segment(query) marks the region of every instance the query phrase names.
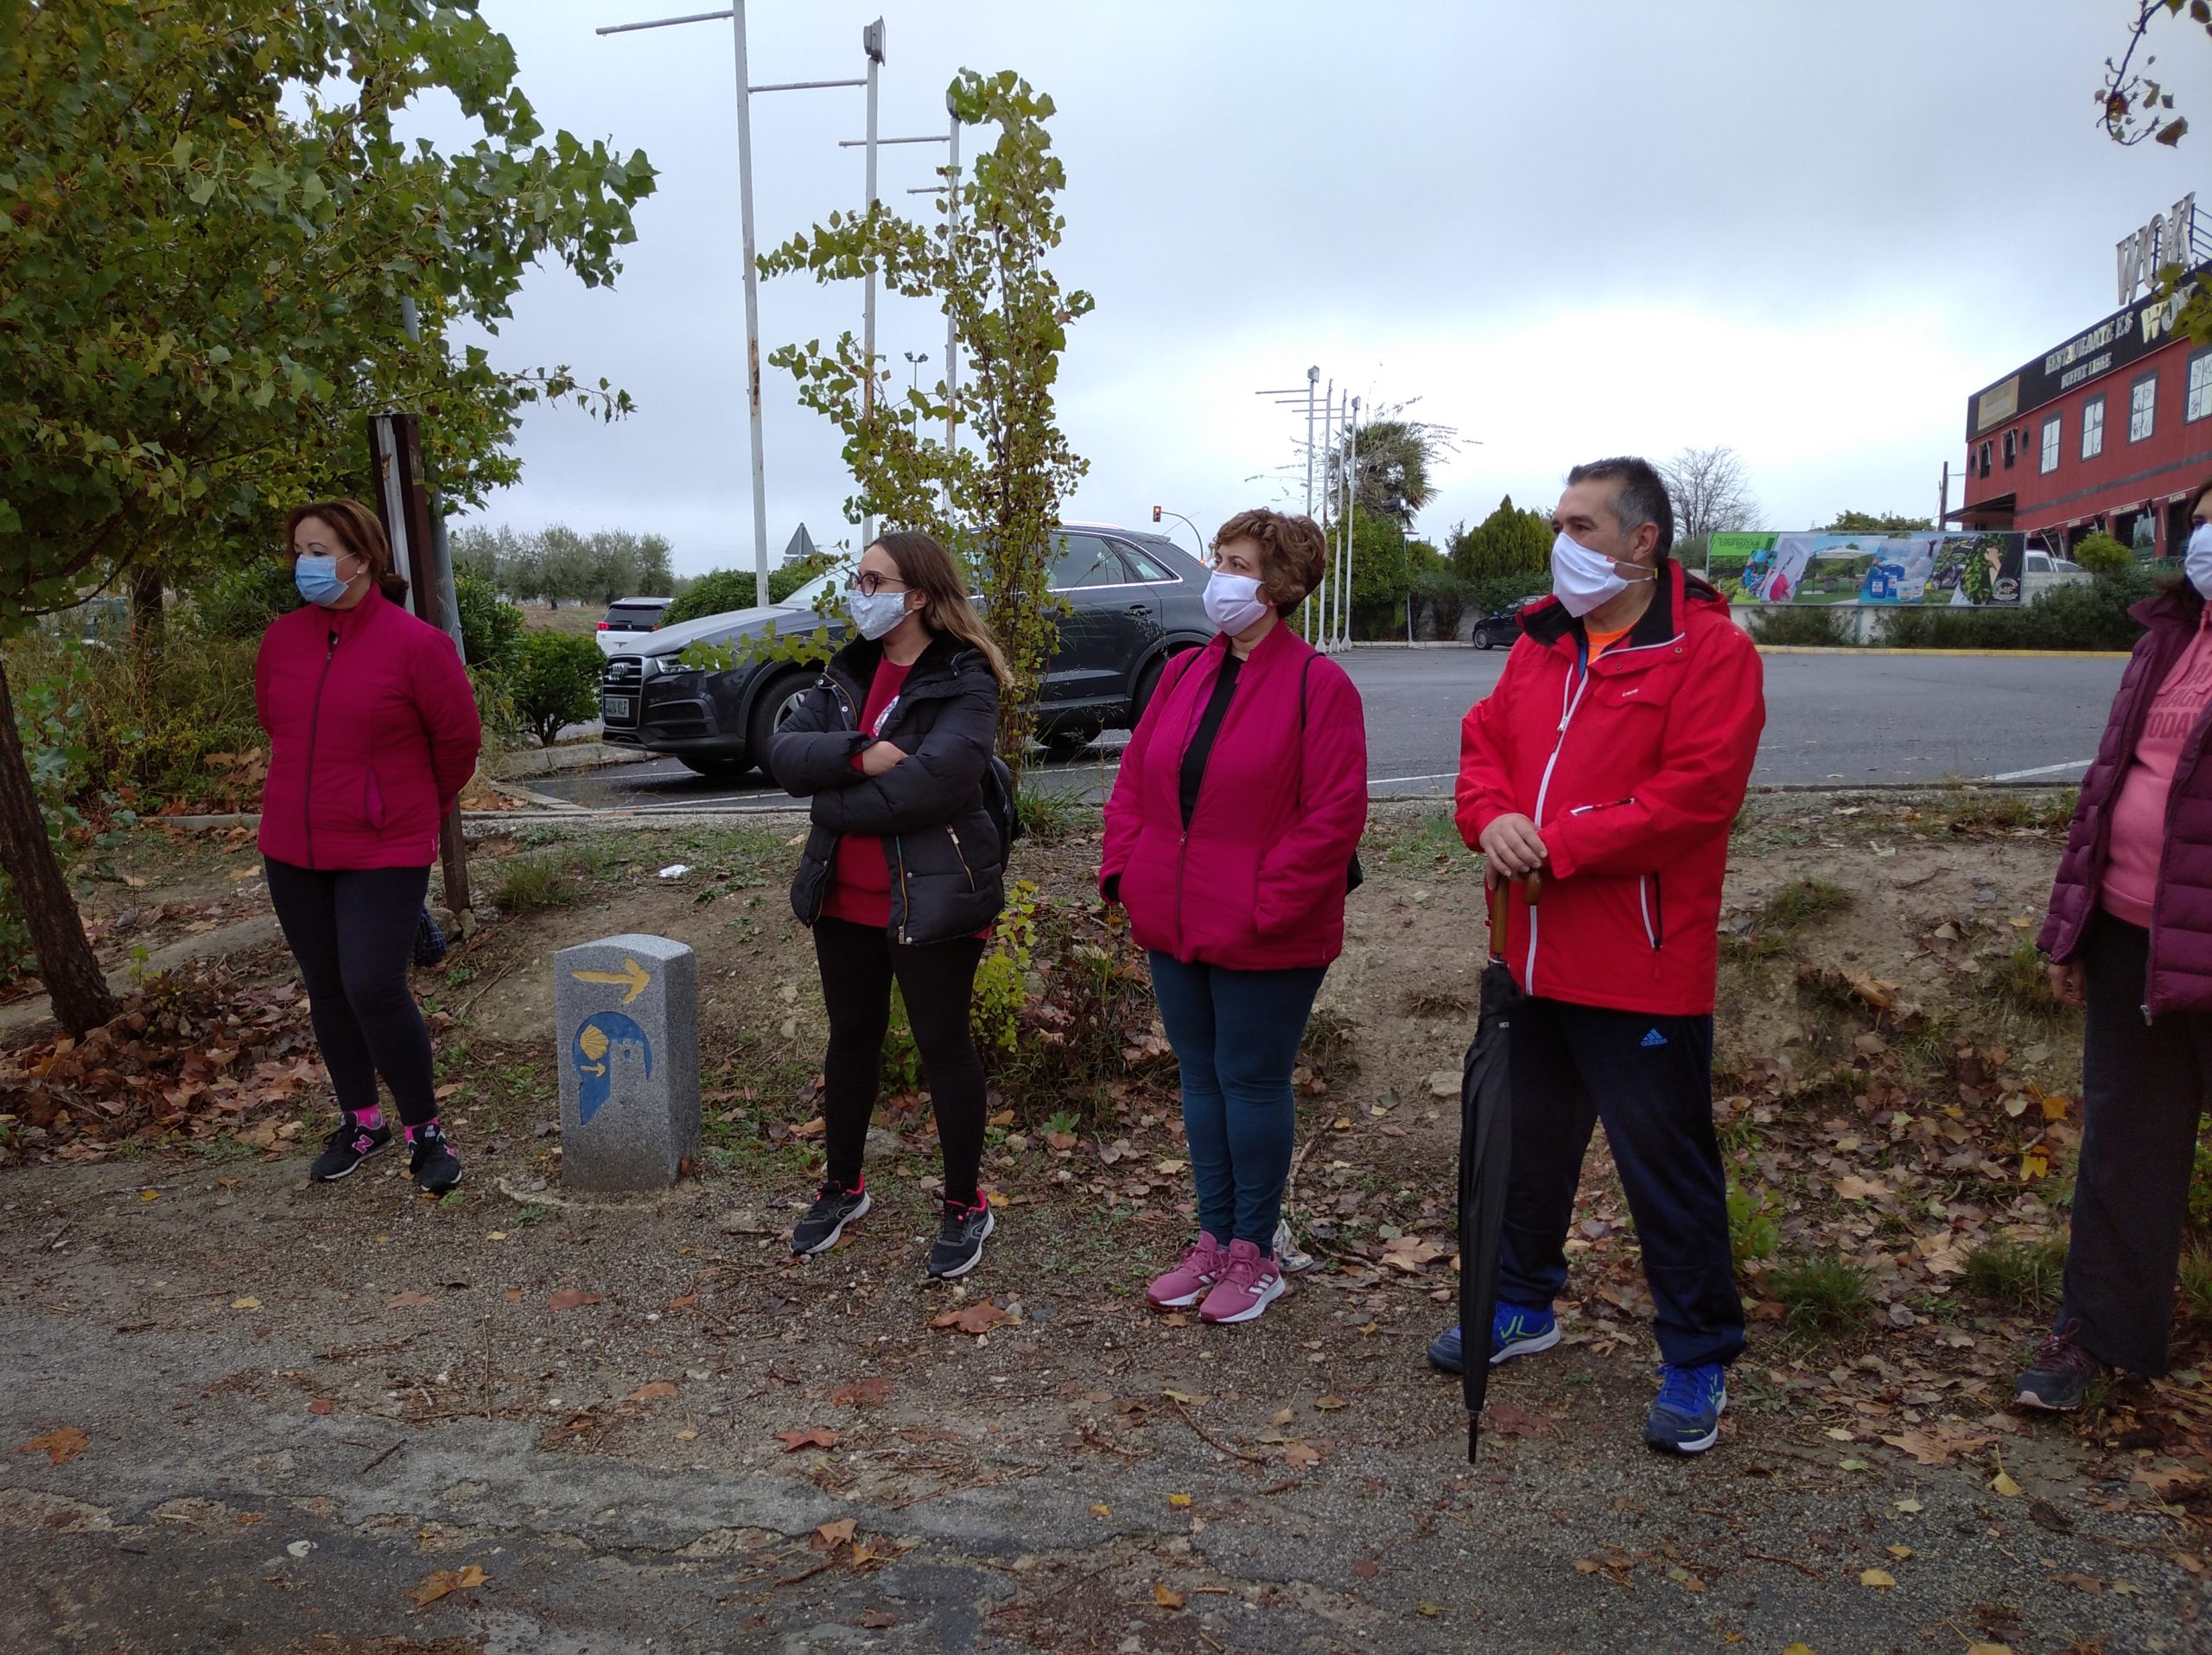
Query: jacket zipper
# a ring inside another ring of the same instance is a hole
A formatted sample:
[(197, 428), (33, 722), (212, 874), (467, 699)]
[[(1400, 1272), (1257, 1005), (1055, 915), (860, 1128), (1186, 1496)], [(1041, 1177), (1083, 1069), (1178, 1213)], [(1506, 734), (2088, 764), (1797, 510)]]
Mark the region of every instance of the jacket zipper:
[[(1174, 954), (1179, 960), (1183, 958), (1184, 939), (1184, 890), (1190, 831), (1189, 824), (1185, 824), (1180, 830), (1175, 884)], [(1199, 702), (1187, 718), (1183, 744), (1178, 754), (1174, 773), (1179, 777), (1182, 759), (1186, 754), (1198, 722), (1203, 717), (1204, 702)], [(1192, 814), (1193, 820), (1204, 796), (1205, 775), (1201, 772), (1198, 799), (1194, 799)], [(1176, 681), (1179, 691), (1187, 678), (1189, 668)], [(1225, 662), (1228, 650), (1224, 645), (1224, 658)], [(1210, 686), (1207, 696), (1210, 700), (1211, 691)]]
[(899, 899), (899, 940), (903, 945), (910, 941), (910, 911), (902, 841), (899, 836), (893, 836), (890, 842), (898, 878)]
[[(1532, 820), (1541, 831), (1543, 807), (1548, 793), (1548, 785), (1564, 743), (1565, 735), (1586, 689), (1589, 676), (1586, 669), (1570, 676), (1562, 695), (1562, 715), (1557, 728), (1554, 746), (1541, 774)], [(1536, 907), (1529, 906), (1529, 939), (1524, 967), (1524, 992), (1535, 993), (1535, 968), (1539, 936), (1539, 919)]]
[(948, 824), (945, 830), (968, 879), (971, 892), (977, 888), (972, 869), (967, 863), (956, 831)]
[[(2158, 911), (2166, 884), (2166, 857), (2172, 841), (2173, 820), (2177, 805), (2198, 762), (2202, 743), (2192, 742), (2185, 749), (2184, 761), (2177, 765), (2171, 780), (2166, 800), (2158, 872), (2154, 883), (2153, 900), (2146, 945), (2145, 1000), (2140, 1009), (2146, 1027), (2152, 1025), (2153, 1015), (2148, 1003), (2155, 973), (2158, 933)], [(2117, 800), (2118, 783), (2107, 798), (2105, 824), (2100, 825), (2108, 839), (2109, 805)], [(2154, 703), (2158, 691), (2152, 689), (2144, 708), (2145, 727), (2150, 705)], [(2198, 722), (2201, 727), (2208, 716), (2201, 714)], [(2136, 739), (2139, 743), (2141, 732), (2139, 728)]]
[(312, 828), (313, 766), (319, 730), (320, 703), (330, 672), (340, 639), (339, 630), (334, 624), (329, 627), (327, 648), (311, 706), (310, 726), (306, 757), (302, 811), (308, 859), (307, 865), (311, 870), (315, 866)]
[(1663, 940), (1663, 907), (1659, 876), (1656, 875), (1639, 875), (1638, 896), (1640, 911), (1649, 945), (1655, 953), (1661, 949)]

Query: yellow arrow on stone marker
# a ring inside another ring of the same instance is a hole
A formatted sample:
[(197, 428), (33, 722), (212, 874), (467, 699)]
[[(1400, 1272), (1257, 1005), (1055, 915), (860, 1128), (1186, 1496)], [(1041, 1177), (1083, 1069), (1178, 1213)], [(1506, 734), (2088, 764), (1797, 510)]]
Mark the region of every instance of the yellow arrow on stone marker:
[(571, 974), (575, 980), (590, 983), (626, 986), (620, 1003), (626, 1005), (634, 1001), (650, 983), (650, 975), (632, 958), (625, 958), (624, 971), (619, 973), (575, 970)]

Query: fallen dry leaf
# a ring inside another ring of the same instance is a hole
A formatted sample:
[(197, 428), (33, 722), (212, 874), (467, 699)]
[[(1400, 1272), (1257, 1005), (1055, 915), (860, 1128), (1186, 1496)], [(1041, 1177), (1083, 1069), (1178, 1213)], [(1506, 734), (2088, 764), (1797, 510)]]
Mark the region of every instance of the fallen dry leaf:
[(1955, 1435), (1942, 1432), (1940, 1429), (1935, 1434), (1913, 1429), (1882, 1436), (1881, 1441), (1911, 1454), (1923, 1466), (1942, 1466), (1961, 1454), (1978, 1452), (1997, 1441), (1992, 1433), (1961, 1433)]
[(1343, 1399), (1332, 1395), (1325, 1395), (1315, 1398), (1313, 1406), (1319, 1411), (1332, 1411), (1346, 1408), (1350, 1405)]
[(1380, 1573), (1380, 1563), (1374, 1560), (1363, 1558), (1354, 1562), (1351, 1568), (1355, 1575), (1363, 1580), (1371, 1580)]
[(16, 1447), (14, 1452), (23, 1453), (43, 1451), (47, 1453), (50, 1464), (60, 1464), (75, 1457), (85, 1451), (90, 1442), (87, 1435), (79, 1429), (69, 1425), (54, 1429)]
[(934, 1328), (955, 1330), (971, 1336), (981, 1336), (1007, 1320), (1007, 1313), (1001, 1308), (987, 1301), (981, 1301), (960, 1309), (944, 1311), (932, 1317), (930, 1325)]
[(1847, 1200), (1883, 1199), (1890, 1194), (1887, 1187), (1878, 1181), (1865, 1178), (1856, 1174), (1846, 1174), (1834, 1181), (1834, 1189), (1840, 1198)]
[(328, 1416), (334, 1412), (337, 1405), (335, 1397), (316, 1397), (310, 1402), (308, 1411), (312, 1415), (321, 1416)]
[(248, 1296), (232, 1301), (231, 1308), (237, 1310), (251, 1310), (260, 1308), (261, 1303), (257, 1297)]
[(2106, 1582), (2101, 1579), (2074, 1572), (2063, 1572), (2053, 1575), (2052, 1578), (2056, 1582), (2090, 1595), (2100, 1595), (2105, 1590)]
[(1192, 1497), (1186, 1493), (1171, 1493), (1167, 1498), (1171, 1508), (1181, 1510), (1190, 1508), (1193, 1503)]
[(1554, 1436), (1559, 1434), (1556, 1424), (1548, 1417), (1524, 1410), (1507, 1403), (1492, 1399), (1486, 1404), (1484, 1416), (1488, 1428), (1497, 1434), (1524, 1438)]
[(472, 1564), (457, 1570), (445, 1569), (433, 1571), (420, 1585), (408, 1595), (421, 1608), (454, 1592), (475, 1588), (485, 1583), (490, 1578), (481, 1567)]
[(785, 1452), (790, 1453), (810, 1447), (827, 1448), (833, 1448), (840, 1438), (837, 1432), (821, 1428), (775, 1433), (777, 1439), (785, 1444)]
[(2006, 1498), (2017, 1498), (2023, 1493), (2022, 1487), (2007, 1474), (2000, 1470), (1988, 1486), (1995, 1493)]
[(1893, 1576), (1887, 1572), (1878, 1569), (1866, 1569), (1860, 1573), (1859, 1582), (1862, 1587), (1880, 1589), (1894, 1588), (1897, 1583)]
[(818, 1525), (809, 1541), (812, 1549), (819, 1550), (835, 1550), (838, 1546), (850, 1544), (854, 1538), (856, 1528), (856, 1518), (849, 1518)]
[(696, 1293), (693, 1292), (681, 1295), (669, 1302), (665, 1310), (671, 1313), (694, 1308), (696, 1303)]
[(1186, 1601), (1185, 1595), (1170, 1588), (1164, 1583), (1156, 1582), (1154, 1591), (1154, 1601), (1158, 1606), (1171, 1609), (1182, 1609)]
[(893, 1382), (888, 1377), (867, 1378), (832, 1388), (830, 1398), (832, 1406), (852, 1406), (856, 1407), (880, 1405), (886, 1399)]
[(391, 1296), (387, 1301), (387, 1308), (428, 1307), (435, 1302), (434, 1295), (415, 1291), (406, 1291)]
[(1323, 1457), (1321, 1454), (1303, 1441), (1288, 1443), (1283, 1449), (1282, 1455), (1285, 1464), (1294, 1469), (1303, 1469), (1319, 1463)]
[(576, 1289), (556, 1290), (548, 1296), (548, 1308), (554, 1311), (564, 1311), (599, 1303), (601, 1300), (601, 1295)]
[(678, 1388), (674, 1383), (664, 1380), (649, 1382), (629, 1393), (625, 1400), (631, 1403), (641, 1403), (671, 1398), (678, 1395)]
[(1109, 1505), (1095, 1503), (1089, 1507), (1090, 1514), (1096, 1518), (1109, 1518), (1112, 1512)]
[(870, 1609), (861, 1613), (855, 1620), (854, 1625), (865, 1629), (874, 1630), (888, 1629), (898, 1624), (896, 1617), (882, 1610)]

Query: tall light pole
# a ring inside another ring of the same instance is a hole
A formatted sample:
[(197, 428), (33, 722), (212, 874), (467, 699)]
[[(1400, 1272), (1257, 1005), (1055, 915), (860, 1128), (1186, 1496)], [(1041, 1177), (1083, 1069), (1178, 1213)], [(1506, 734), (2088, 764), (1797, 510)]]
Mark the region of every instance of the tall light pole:
[[(866, 75), (866, 181), (868, 210), (872, 216), (878, 201), (878, 73), (885, 60), (885, 24), (880, 17), (863, 29), (862, 45), (868, 59)], [(872, 260), (864, 277), (864, 351), (867, 370), (863, 388), (863, 425), (871, 422), (874, 408), (875, 360), (876, 277)], [(875, 537), (874, 512), (865, 514), (862, 525), (862, 547), (873, 543)]]
[[(930, 360), (927, 353), (902, 352), (903, 356), (910, 366), (910, 394), (918, 391), (919, 367)], [(918, 430), (918, 414), (910, 405), (909, 413), (910, 424)]]
[[(742, 287), (747, 334), (747, 392), (757, 604), (768, 605), (768, 548), (765, 489), (761, 360), (759, 321), (755, 225), (752, 180), (751, 95), (758, 92), (866, 86), (868, 92), (870, 131), (874, 130), (876, 60), (871, 59), (868, 78), (752, 86), (749, 81), (746, 0), (733, 0), (730, 9), (601, 28), (594, 31), (601, 36), (725, 19), (732, 22), (734, 47), (742, 253)], [(873, 286), (870, 283), (869, 337), (873, 341)], [(873, 155), (871, 151), (870, 175), (873, 194)]]

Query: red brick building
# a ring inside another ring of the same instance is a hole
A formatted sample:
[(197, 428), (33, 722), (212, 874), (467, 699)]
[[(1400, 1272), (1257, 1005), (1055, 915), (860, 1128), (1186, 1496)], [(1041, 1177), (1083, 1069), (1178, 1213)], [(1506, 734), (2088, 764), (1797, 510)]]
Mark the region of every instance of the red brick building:
[(2177, 306), (2155, 296), (2155, 276), (2161, 264), (2186, 263), (2201, 274), (2212, 274), (2208, 248), (2196, 229), (2193, 195), (2119, 244), (2119, 289), (2123, 308), (1970, 398), (1967, 412), (1967, 465), (1963, 506), (1948, 513), (1963, 527), (2019, 530), (2062, 555), (2091, 531), (2102, 528), (2148, 558), (2177, 553), (2187, 538), (2185, 499), (2212, 474), (2212, 347), (2171, 331)]

